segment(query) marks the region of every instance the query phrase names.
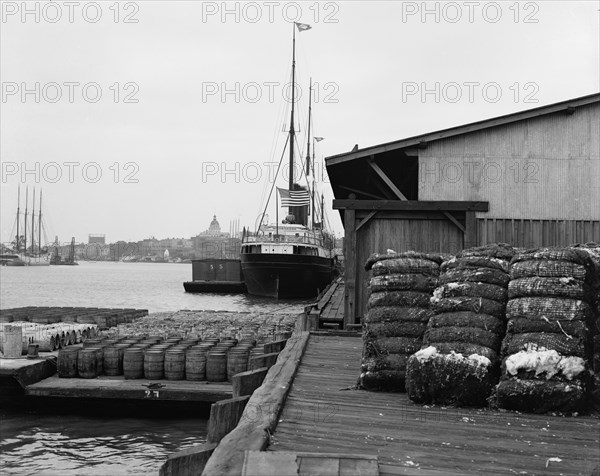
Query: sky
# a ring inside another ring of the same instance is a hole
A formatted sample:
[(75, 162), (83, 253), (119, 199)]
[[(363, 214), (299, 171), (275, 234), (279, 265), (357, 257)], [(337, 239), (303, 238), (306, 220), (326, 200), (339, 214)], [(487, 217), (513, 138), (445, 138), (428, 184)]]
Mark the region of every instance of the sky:
[[(48, 240), (87, 242), (88, 234), (105, 234), (107, 242), (193, 236), (207, 229), (215, 213), (224, 232), (233, 220), (254, 229), (272, 185), (286, 188), (288, 167), (275, 172), (285, 145), (289, 123), (292, 39), (295, 21), (312, 27), (296, 34), (297, 126), (299, 155), (305, 156), (309, 80), (313, 80), (312, 133), (325, 139), (316, 144), (316, 188), (324, 194), (330, 228), (339, 235), (344, 231), (338, 213), (331, 210), (332, 193), (323, 163), (325, 157), (369, 146), (595, 93), (600, 90), (600, 1), (446, 2), (368, 1), (234, 2), (156, 1), (114, 2), (0, 2), (0, 77), (1, 241), (8, 242), (14, 230), (19, 185), (23, 210), (27, 186), (31, 208), (32, 189), (43, 190), (43, 216)], [(271, 222), (276, 218), (273, 200), (267, 210)]]

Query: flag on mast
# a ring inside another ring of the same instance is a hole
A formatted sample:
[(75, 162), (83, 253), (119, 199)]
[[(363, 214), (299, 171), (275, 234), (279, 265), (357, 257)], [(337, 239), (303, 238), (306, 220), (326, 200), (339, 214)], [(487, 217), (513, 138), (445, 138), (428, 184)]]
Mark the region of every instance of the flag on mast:
[(310, 204), (310, 196), (308, 190), (296, 190), (290, 191), (277, 187), (277, 190), (281, 199), (281, 206), (285, 207), (306, 206)]
[(310, 29), (312, 28), (311, 25), (302, 23), (294, 22), (297, 27), (299, 32), (305, 31)]
[(323, 140), (325, 139), (322, 137), (314, 137), (314, 140), (318, 142), (322, 141)]

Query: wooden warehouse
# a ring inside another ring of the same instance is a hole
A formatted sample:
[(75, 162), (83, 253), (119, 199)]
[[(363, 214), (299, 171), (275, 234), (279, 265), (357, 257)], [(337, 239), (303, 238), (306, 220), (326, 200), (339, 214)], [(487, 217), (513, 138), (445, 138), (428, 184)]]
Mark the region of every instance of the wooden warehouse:
[(600, 240), (600, 93), (362, 149), (325, 158), (335, 198), (332, 207), (340, 211), (345, 230), (344, 254), (346, 263), (344, 313), (345, 323), (357, 323), (365, 312), (368, 278), (364, 265), (369, 254), (388, 250), (455, 253), (464, 248), (495, 242), (505, 242), (521, 247), (559, 246)]

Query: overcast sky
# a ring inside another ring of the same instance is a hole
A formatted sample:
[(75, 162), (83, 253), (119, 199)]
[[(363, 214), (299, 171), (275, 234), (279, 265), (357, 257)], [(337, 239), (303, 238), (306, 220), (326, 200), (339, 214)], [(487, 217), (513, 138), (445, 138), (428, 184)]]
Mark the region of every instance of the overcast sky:
[[(23, 12), (23, 3), (2, 1), (0, 78), (2, 83), (0, 150), (2, 162), (1, 241), (9, 241), (16, 215), (17, 187), (21, 183), (21, 207), (24, 208), (24, 186), (43, 188), (46, 229), (50, 239), (86, 241), (88, 233), (105, 233), (109, 242), (157, 237), (190, 237), (206, 229), (215, 213), (226, 232), (232, 219), (253, 228), (283, 149), (289, 117), (289, 90), (293, 20), (313, 26), (297, 35), (297, 78), (299, 82), (299, 148), (304, 154), (309, 76), (315, 81), (314, 135), (326, 138), (317, 145), (317, 159), (351, 150), (355, 144), (363, 147), (599, 92), (599, 1), (480, 2), (235, 2), (153, 1), (121, 2), (26, 2), (28, 12)], [(323, 168), (316, 175), (330, 210), (332, 194)], [(343, 232), (337, 212), (328, 212), (333, 231)], [(286, 187), (285, 171), (276, 184)]]

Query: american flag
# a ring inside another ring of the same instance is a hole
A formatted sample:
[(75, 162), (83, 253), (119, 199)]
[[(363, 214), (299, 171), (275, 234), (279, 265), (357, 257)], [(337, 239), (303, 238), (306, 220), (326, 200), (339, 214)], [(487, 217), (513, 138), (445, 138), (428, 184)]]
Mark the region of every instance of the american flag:
[(305, 206), (310, 204), (310, 196), (308, 190), (299, 190), (289, 191), (278, 187), (277, 189), (281, 200), (281, 206), (285, 207), (296, 206)]

